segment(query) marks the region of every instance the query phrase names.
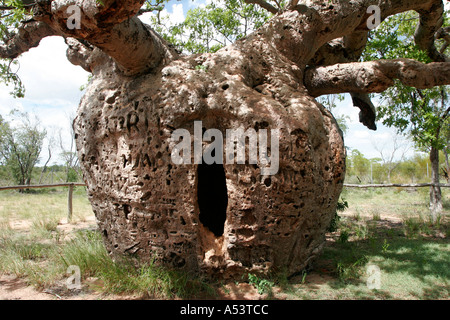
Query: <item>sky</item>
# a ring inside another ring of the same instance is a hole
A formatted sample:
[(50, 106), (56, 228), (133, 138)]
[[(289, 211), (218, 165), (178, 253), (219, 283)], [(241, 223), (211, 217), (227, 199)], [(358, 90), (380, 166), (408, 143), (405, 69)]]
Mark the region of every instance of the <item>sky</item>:
[[(71, 64), (66, 58), (66, 45), (61, 37), (49, 37), (42, 40), (40, 45), (23, 54), (19, 59), (18, 73), (26, 88), (25, 98), (15, 100), (9, 93), (12, 88), (7, 88), (4, 84), (0, 84), (0, 114), (5, 117), (13, 108), (37, 114), (42, 124), (47, 130), (49, 134), (56, 136), (60, 131), (66, 144), (70, 144), (70, 117), (74, 116), (83, 93), (79, 88), (87, 83), (88, 75), (82, 68)], [(345, 101), (339, 103), (334, 112), (336, 116), (344, 114), (349, 117), (348, 125), (349, 129), (345, 137), (345, 144), (350, 149), (359, 149), (368, 159), (381, 156), (374, 146), (375, 145), (387, 152), (392, 149), (392, 138), (395, 134), (395, 130), (387, 128), (378, 122), (378, 131), (371, 131), (358, 122), (359, 110), (352, 106), (351, 100), (348, 95)], [(176, 23), (183, 21), (189, 9), (204, 5), (211, 0), (171, 0), (162, 15), (169, 15), (172, 21)], [(148, 21), (150, 12), (140, 17), (144, 22)], [(45, 147), (41, 158), (41, 162), (45, 161)], [(406, 156), (413, 156), (413, 148), (412, 147)], [(59, 160), (55, 157), (52, 164)]]

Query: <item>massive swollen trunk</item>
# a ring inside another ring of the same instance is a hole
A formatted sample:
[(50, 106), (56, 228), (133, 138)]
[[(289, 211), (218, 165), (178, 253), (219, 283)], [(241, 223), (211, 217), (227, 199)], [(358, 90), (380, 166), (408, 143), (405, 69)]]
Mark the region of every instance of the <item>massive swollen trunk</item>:
[[(271, 270), (284, 270), (291, 274), (306, 268), (322, 250), (326, 230), (335, 213), (345, 174), (345, 152), (342, 134), (333, 116), (310, 96), (302, 85), (303, 73), (298, 66), (282, 55), (276, 45), (276, 38), (284, 37), (281, 18), (272, 22), (276, 28), (265, 29), (214, 54), (205, 54), (179, 58), (153, 72), (133, 77), (122, 76), (114, 70), (114, 64), (105, 64), (101, 72), (95, 75), (80, 105), (75, 123), (76, 139), (89, 196), (108, 250), (115, 255), (133, 254), (143, 261), (155, 259), (165, 265), (196, 272), (231, 277), (247, 272), (267, 272)], [(279, 130), (279, 171), (273, 175), (264, 175), (261, 163), (249, 164), (249, 141), (246, 148), (246, 164), (207, 165), (203, 164), (174, 164), (170, 155), (177, 142), (171, 138), (175, 129), (187, 129), (194, 138), (195, 121), (201, 121), (203, 131), (218, 128), (225, 138), (226, 129)]]

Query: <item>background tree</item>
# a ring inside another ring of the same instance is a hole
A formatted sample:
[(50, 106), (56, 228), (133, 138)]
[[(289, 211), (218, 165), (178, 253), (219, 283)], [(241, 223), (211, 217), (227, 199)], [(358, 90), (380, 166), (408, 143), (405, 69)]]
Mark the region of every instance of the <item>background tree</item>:
[(396, 134), (391, 134), (389, 139), (388, 139), (391, 144), (391, 148), (386, 148), (386, 141), (382, 146), (380, 142), (372, 141), (375, 150), (379, 153), (382, 163), (386, 170), (387, 174), (387, 182), (391, 184), (391, 177), (392, 173), (401, 163), (405, 159), (405, 155), (409, 148), (407, 143), (400, 135)]
[[(435, 184), (439, 183), (440, 168), (439, 163), (439, 151), (448, 148), (448, 142), (443, 131), (450, 126), (450, 115), (449, 96), (450, 90), (448, 86), (440, 86), (428, 89), (421, 89), (406, 85), (399, 81), (395, 81), (393, 86), (381, 93), (382, 102), (378, 109), (379, 117), (385, 125), (396, 128), (401, 133), (410, 136), (417, 147), (428, 150), (431, 163), (431, 182)], [(433, 61), (428, 54), (418, 46), (414, 39), (417, 21), (419, 21), (419, 14), (411, 12), (403, 14), (391, 17), (370, 34), (370, 41), (363, 55), (366, 60), (390, 59), (394, 57), (402, 56), (426, 63)], [(442, 210), (441, 190), (439, 186), (431, 186), (430, 191), (430, 206), (432, 221), (436, 220)], [(444, 47), (444, 43), (436, 43), (442, 53), (448, 52), (449, 48)], [(447, 11), (444, 16), (448, 15)]]
[(425, 153), (419, 152), (421, 153), (415, 153), (412, 157), (401, 162), (398, 168), (399, 175), (403, 179), (407, 179), (413, 183), (420, 182), (429, 182), (429, 176), (427, 176), (427, 167), (429, 167), (429, 156)]
[(370, 160), (365, 157), (359, 150), (355, 149), (352, 149), (348, 158), (348, 173), (349, 177), (354, 175), (358, 181), (360, 183), (367, 179), (370, 172)]
[(443, 127), (443, 134), (445, 141), (443, 151), (445, 164), (445, 168), (443, 168), (443, 175), (447, 182), (450, 182), (450, 163), (449, 159), (450, 151), (450, 125)]
[[(26, 21), (27, 8), (30, 1), (8, 0), (2, 0), (0, 3), (0, 38), (5, 42), (9, 39), (14, 36), (14, 35), (22, 24), (22, 21)], [(18, 67), (18, 63), (14, 56), (14, 59), (0, 59), (0, 80), (7, 85), (11, 85), (13, 89), (11, 92), (12, 95), (19, 98), (24, 96), (25, 90), (23, 83), (17, 73)]]
[(47, 157), (41, 171), (38, 184), (41, 184), (43, 180), (44, 176), (48, 169), (48, 166), (52, 158), (52, 149), (53, 151), (55, 141), (54, 136), (52, 133), (49, 138), (48, 133), (47, 136)]
[[(263, 25), (273, 14), (260, 7), (250, 4), (243, 0), (219, 0), (210, 3), (205, 6), (188, 10), (185, 21), (179, 24), (171, 25), (168, 16), (160, 16), (164, 5), (161, 1), (156, 14), (151, 17), (152, 26), (169, 42), (174, 45), (181, 51), (185, 53), (194, 54), (210, 52), (214, 52), (250, 34)], [(151, 11), (154, 7), (148, 4), (148, 9)]]
[(70, 115), (69, 118), (70, 137), (69, 141), (64, 140), (61, 129), (58, 136), (59, 146), (61, 151), (60, 156), (64, 162), (65, 172), (65, 182), (75, 182), (80, 180), (81, 174), (80, 172), (78, 155), (76, 151), (75, 139), (75, 135), (73, 127), (73, 122), (76, 115)]
[(343, 132), (344, 136), (346, 135), (349, 129), (348, 122), (351, 118), (349, 116), (344, 114), (338, 115), (335, 114), (335, 110), (337, 106), (337, 102), (339, 101), (340, 102), (344, 101), (345, 97), (344, 95), (327, 95), (319, 98), (318, 101), (324, 105), (328, 110), (334, 114), (337, 122), (338, 123), (340, 128)]
[(31, 119), (28, 113), (23, 113), (16, 111), (11, 112), (12, 121), (3, 123), (1, 131), (0, 152), (1, 159), (3, 164), (8, 167), (13, 177), (18, 185), (30, 185), (32, 176), (32, 172), (39, 159), (46, 133), (45, 129), (41, 129), (37, 117)]

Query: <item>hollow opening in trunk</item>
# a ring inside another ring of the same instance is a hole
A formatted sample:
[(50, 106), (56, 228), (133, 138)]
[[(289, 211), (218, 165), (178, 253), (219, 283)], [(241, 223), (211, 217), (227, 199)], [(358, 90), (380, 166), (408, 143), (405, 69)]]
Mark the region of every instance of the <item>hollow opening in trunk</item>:
[(223, 236), (224, 231), (224, 226), (226, 219), (226, 215), (228, 200), (225, 172), (224, 168), (222, 164), (213, 164), (209, 165), (204, 163), (198, 166), (198, 180), (197, 191), (199, 210), (200, 211), (199, 218), (201, 223), (207, 228), (217, 237)]

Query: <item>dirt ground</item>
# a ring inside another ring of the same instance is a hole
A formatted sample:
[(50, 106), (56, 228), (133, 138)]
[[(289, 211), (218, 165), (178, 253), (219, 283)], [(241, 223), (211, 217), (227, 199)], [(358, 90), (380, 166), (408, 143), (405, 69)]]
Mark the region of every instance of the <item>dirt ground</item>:
[[(0, 300), (139, 300), (144, 299), (139, 296), (117, 295), (104, 295), (93, 290), (85, 289), (72, 291), (64, 288), (63, 284), (55, 289), (49, 290), (39, 291), (27, 285), (26, 281), (11, 275), (2, 275), (0, 278)], [(235, 282), (225, 285), (224, 289), (220, 289), (216, 298), (220, 300), (256, 300), (263, 299), (266, 297), (258, 294), (256, 289), (249, 284), (245, 283), (236, 284)], [(96, 279), (87, 279), (88, 283), (84, 283), (83, 287), (89, 287), (95, 284)]]

